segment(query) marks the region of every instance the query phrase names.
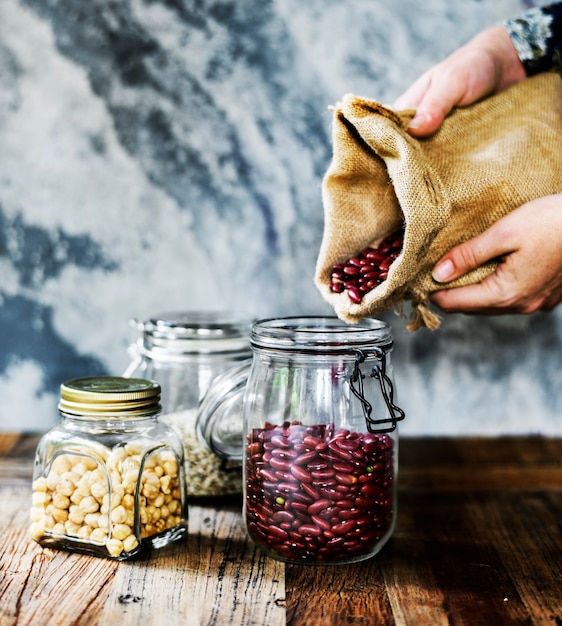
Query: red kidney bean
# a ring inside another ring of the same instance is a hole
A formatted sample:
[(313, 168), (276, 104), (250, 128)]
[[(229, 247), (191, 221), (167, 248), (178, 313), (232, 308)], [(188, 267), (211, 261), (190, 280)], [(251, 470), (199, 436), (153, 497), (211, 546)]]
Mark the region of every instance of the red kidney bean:
[(327, 499), (320, 499), (315, 502), (308, 507), (308, 512), (312, 515), (316, 515), (322, 511), (329, 508), (331, 504), (331, 500)]
[(277, 481), (289, 482), (293, 482), (297, 483), (299, 481), (292, 474), (292, 473), (279, 470), (277, 470), (274, 472)]
[(291, 462), (286, 459), (280, 459), (276, 457), (272, 457), (269, 461), (269, 463), (274, 469), (281, 470), (288, 472), (291, 466)]
[(270, 440), (272, 445), (274, 445), (279, 448), (287, 448), (289, 447), (289, 443), (286, 439), (285, 437), (278, 435), (273, 435)]
[(255, 442), (250, 444), (247, 448), (247, 452), (248, 456), (250, 456), (259, 455), (262, 450), (262, 446), (259, 442)]
[(293, 476), (297, 479), (305, 483), (309, 483), (312, 482), (312, 476), (310, 472), (299, 465), (293, 464), (290, 467), (290, 471)]
[(311, 462), (317, 459), (317, 455), (316, 451), (312, 450), (312, 451), (305, 452), (294, 458), (293, 463), (300, 465), (307, 465), (308, 469), (314, 469), (311, 464)]
[(370, 555), (379, 540), (387, 533), (393, 518), (393, 504), (390, 486), (393, 480), (392, 440), (386, 435), (350, 432), (346, 429), (334, 429), (333, 425), (304, 426), (296, 422), (286, 422), (281, 425), (266, 424), (265, 429), (255, 429), (249, 434), (246, 461), (246, 517), (248, 532), (253, 539), (270, 553), (291, 561), (300, 562), (304, 560), (335, 562), (348, 560), (351, 553), (355, 556)]
[(355, 527), (355, 520), (345, 520), (347, 521), (340, 522), (334, 525), (331, 530), (334, 534), (339, 536), (346, 535), (352, 531)]
[[(333, 450), (337, 450), (339, 454), (342, 449), (350, 452), (355, 451), (359, 446), (359, 441), (355, 438), (347, 438), (339, 437), (334, 440), (333, 445), (328, 446)], [(351, 454), (351, 458), (353, 458)]]
[(320, 470), (315, 470), (310, 472), (311, 478), (313, 478), (315, 482), (322, 483), (327, 480), (329, 481), (334, 478), (336, 473), (333, 468), (328, 468)]
[(334, 485), (334, 489), (338, 492), (339, 492), (340, 496), (346, 496), (350, 494), (351, 490), (350, 486), (341, 484)]
[(309, 494), (305, 493), (300, 492), (292, 494), (292, 501), (299, 502), (304, 504), (309, 505), (313, 502), (313, 499)]
[(315, 500), (316, 500), (321, 497), (318, 491), (311, 485), (304, 482), (300, 484), (302, 488), (306, 493), (308, 495)]
[(299, 490), (299, 486), (297, 483), (283, 482), (282, 482), (277, 485), (277, 489), (280, 491), (293, 492), (298, 492)]
[(355, 502), (354, 504), (354, 500), (348, 499), (340, 499), (335, 503), (338, 508), (343, 509), (350, 509), (354, 508)]
[(376, 484), (372, 483), (367, 483), (362, 485), (360, 490), (362, 495), (368, 496), (372, 498), (380, 498), (384, 496), (384, 492), (381, 487)]
[(305, 437), (304, 436), (303, 443), (310, 449), (316, 449), (316, 447), (322, 442), (317, 438), (309, 435)]
[(267, 533), (272, 536), (283, 540), (288, 538), (289, 536), (287, 532), (277, 526), (273, 524), (267, 527)]
[(311, 515), (311, 519), (317, 527), (321, 528), (323, 532), (324, 531), (330, 531), (331, 529), (331, 525), (329, 521), (317, 515)]
[(355, 470), (355, 466), (350, 463), (346, 462), (335, 462), (332, 466), (335, 471), (341, 473), (345, 473), (349, 474), (353, 472)]
[(311, 535), (316, 537), (322, 535), (322, 529), (317, 526), (313, 524), (302, 524), (299, 529), (300, 533), (303, 535)]
[(280, 523), (292, 523), (295, 519), (293, 514), (285, 510), (277, 511), (271, 516), (272, 521)]
[(347, 473), (342, 473), (338, 472), (335, 476), (336, 480), (340, 483), (344, 485), (350, 486), (355, 484), (359, 481), (355, 475)]
[(355, 498), (355, 504), (358, 508), (363, 509), (369, 509), (373, 504), (373, 500), (370, 498), (365, 497), (361, 496), (359, 496)]
[[(318, 489), (318, 491), (321, 497), (330, 499), (337, 493), (331, 484), (321, 484)], [(335, 484), (335, 478), (334, 480), (333, 478), (334, 482)]]
[(334, 519), (338, 517), (341, 511), (341, 509), (334, 505), (330, 506), (323, 510), (319, 512), (320, 516), (326, 519)]
[(297, 457), (298, 453), (296, 450), (287, 448), (280, 448), (278, 449), (274, 448), (270, 450), (273, 457), (285, 459), (293, 459)]
[(401, 252), (403, 245), (404, 229), (400, 229), (386, 237), (380, 242), (377, 248), (368, 247), (355, 256), (350, 258), (346, 262), (337, 264), (332, 267), (330, 286), (331, 291), (335, 293), (342, 293), (346, 291), (350, 300), (359, 305), (364, 295), (386, 280), (390, 267)]
[(361, 515), (365, 512), (359, 509), (353, 508), (354, 509), (350, 509), (342, 510), (339, 517), (343, 520), (355, 519), (361, 516)]
[(329, 458), (334, 458), (333, 455), (340, 457), (334, 460), (339, 460), (343, 459), (349, 461), (353, 459), (351, 452), (345, 449), (334, 441), (329, 444), (329, 449), (334, 454)]
[(271, 482), (274, 483), (277, 481), (277, 477), (276, 473), (266, 468), (260, 468), (259, 472), (266, 480)]

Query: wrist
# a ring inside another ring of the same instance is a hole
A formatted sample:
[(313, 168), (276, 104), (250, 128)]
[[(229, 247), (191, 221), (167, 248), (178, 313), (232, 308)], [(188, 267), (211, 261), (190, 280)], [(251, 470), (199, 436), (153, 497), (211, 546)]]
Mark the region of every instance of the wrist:
[(475, 42), (480, 46), (487, 51), (494, 65), (496, 74), (496, 91), (501, 91), (514, 84), (526, 78), (526, 72), (523, 64), (520, 59), (515, 46), (508, 31), (504, 25), (498, 25), (487, 29), (475, 37)]

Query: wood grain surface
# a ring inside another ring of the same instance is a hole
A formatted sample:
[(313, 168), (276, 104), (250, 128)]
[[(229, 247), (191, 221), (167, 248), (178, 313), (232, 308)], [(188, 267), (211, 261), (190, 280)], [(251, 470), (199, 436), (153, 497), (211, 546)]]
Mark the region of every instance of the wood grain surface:
[(266, 557), (249, 542), (241, 518), (240, 498), (190, 502), (188, 539), (132, 561), (120, 562), (40, 548), (27, 534), (32, 466), (37, 436), (0, 433), (0, 626), (41, 625), (180, 625), (291, 626), (384, 625), (431, 626), (562, 625), (562, 440), (537, 437), (442, 439), (405, 439), (401, 440), (397, 530), (377, 557), (359, 564), (340, 566), (285, 565)]

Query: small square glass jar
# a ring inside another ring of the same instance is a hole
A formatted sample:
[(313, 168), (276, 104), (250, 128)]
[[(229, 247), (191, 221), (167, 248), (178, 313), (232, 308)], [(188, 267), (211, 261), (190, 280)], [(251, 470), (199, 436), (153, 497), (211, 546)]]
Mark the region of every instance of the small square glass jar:
[(30, 533), (33, 539), (43, 546), (120, 560), (132, 558), (148, 547), (160, 548), (187, 535), (187, 505), (182, 444), (175, 430), (158, 419), (160, 411), (160, 385), (154, 381), (116, 377), (93, 377), (70, 380), (62, 384), (59, 406), (61, 422), (41, 438), (36, 451), (33, 480)]

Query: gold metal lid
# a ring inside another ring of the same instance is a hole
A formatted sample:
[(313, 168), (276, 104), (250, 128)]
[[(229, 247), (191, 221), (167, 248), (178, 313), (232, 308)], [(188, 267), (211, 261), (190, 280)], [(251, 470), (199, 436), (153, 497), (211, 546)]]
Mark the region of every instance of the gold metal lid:
[(58, 407), (61, 412), (72, 415), (103, 418), (110, 417), (133, 417), (154, 415), (160, 411), (160, 403), (161, 387), (156, 381), (134, 378), (104, 376), (74, 379), (61, 384), (60, 391), (60, 401)]

